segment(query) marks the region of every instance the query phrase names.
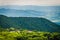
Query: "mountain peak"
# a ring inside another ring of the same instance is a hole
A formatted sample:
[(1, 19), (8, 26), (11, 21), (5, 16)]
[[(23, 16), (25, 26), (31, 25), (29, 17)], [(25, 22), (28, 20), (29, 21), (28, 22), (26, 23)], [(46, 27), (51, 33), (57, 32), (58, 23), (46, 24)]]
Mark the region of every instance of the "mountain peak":
[(8, 16), (2, 15), (0, 15), (0, 17), (6, 17)]

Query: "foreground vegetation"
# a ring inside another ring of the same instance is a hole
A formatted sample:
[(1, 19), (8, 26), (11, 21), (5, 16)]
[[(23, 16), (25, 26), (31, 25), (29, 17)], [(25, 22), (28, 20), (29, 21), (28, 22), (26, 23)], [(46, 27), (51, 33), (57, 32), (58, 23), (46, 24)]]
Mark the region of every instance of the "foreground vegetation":
[(8, 29), (4, 30), (5, 29), (1, 30), (0, 28), (0, 40), (60, 40), (60, 33), (52, 32), (53, 33), (49, 32), (44, 32), (34, 31), (22, 30), (14, 30), (14, 28), (10, 28), (12, 29)]

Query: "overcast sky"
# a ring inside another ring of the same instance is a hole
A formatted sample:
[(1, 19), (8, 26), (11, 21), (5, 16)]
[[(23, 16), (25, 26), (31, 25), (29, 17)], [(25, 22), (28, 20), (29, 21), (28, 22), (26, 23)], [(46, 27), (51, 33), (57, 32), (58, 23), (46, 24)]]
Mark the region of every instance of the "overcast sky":
[(54, 6), (59, 5), (60, 7), (60, 0), (0, 0), (0, 5), (34, 5), (47, 6)]
[[(4, 6), (4, 5), (7, 5), (8, 6), (8, 5), (18, 5), (20, 6), (23, 5), (24, 6), (24, 5), (37, 5), (37, 6), (60, 6), (60, 0), (0, 0), (0, 6)], [(45, 15), (45, 16), (43, 15), (44, 17), (47, 17), (51, 19), (51, 18), (55, 18), (56, 19), (57, 18), (57, 20), (59, 19), (60, 22), (60, 11), (59, 10), (60, 10), (60, 7), (58, 7), (58, 9), (54, 8), (54, 7), (48, 9), (47, 7), (46, 10), (52, 10), (50, 12), (49, 11), (46, 11), (43, 9), (44, 11), (43, 12), (45, 11), (46, 13), (43, 13), (48, 15)], [(30, 16), (33, 16), (33, 13), (31, 14), (31, 12), (28, 14), (27, 13), (19, 13), (17, 14), (17, 13), (8, 13), (9, 11), (7, 13), (0, 13), (0, 14), (4, 14), (9, 16), (10, 15), (10, 16), (19, 16), (22, 15), (23, 16), (25, 15), (25, 16), (29, 16), (30, 15)], [(36, 14), (40, 16), (42, 13)], [(4, 12), (3, 10), (2, 12)], [(32, 8), (32, 9), (34, 9)], [(58, 10), (56, 11), (56, 10)], [(56, 22), (58, 22), (56, 21)], [(1, 11), (0, 11), (1, 12)], [(35, 14), (35, 13), (34, 14)], [(30, 15), (31, 14), (31, 15)], [(53, 20), (54, 21), (54, 20)]]

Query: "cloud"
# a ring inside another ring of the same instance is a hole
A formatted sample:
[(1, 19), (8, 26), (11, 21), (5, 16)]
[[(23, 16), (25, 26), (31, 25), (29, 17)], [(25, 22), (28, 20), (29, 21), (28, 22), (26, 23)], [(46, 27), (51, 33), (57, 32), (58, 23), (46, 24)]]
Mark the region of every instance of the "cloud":
[(42, 6), (47, 5), (45, 6), (52, 5), (60, 5), (60, 0), (0, 0), (0, 5), (44, 5)]
[(60, 22), (60, 20), (52, 20), (52, 22)]

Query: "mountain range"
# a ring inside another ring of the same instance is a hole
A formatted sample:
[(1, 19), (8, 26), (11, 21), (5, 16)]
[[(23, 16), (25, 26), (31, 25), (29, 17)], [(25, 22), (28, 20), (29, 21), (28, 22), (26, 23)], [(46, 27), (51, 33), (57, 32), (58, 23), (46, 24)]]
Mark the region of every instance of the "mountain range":
[(39, 31), (50, 32), (60, 32), (60, 25), (56, 24), (45, 18), (39, 17), (9, 17), (2, 15), (0, 15), (0, 26), (3, 28), (8, 28), (13, 27), (18, 29), (22, 29), (33, 30)]
[[(18, 6), (18, 5), (5, 5), (5, 6), (0, 6), (0, 13), (1, 15), (5, 15), (10, 17), (43, 17), (43, 18), (46, 18), (56, 23), (56, 22), (59, 22), (60, 23), (59, 19), (60, 20), (60, 6), (34, 6), (34, 5), (24, 5), (24, 6)], [(55, 21), (57, 21), (55, 22)]]

